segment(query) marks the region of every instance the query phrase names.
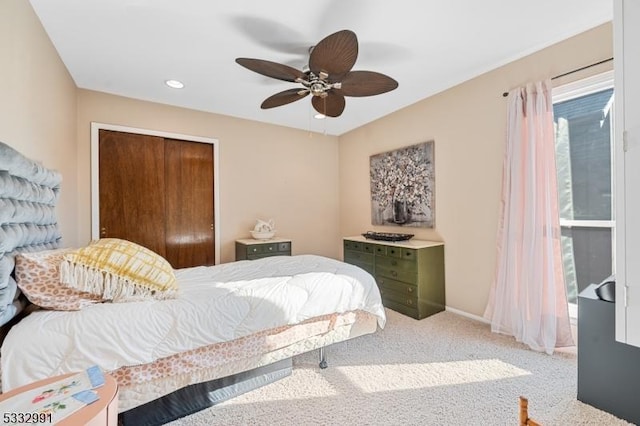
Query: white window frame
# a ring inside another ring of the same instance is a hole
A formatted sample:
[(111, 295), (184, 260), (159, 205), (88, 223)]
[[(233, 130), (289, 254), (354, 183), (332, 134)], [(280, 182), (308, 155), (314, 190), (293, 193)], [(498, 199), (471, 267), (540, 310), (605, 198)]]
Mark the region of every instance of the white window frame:
[[(552, 93), (552, 103), (554, 104), (562, 102), (601, 91), (614, 88), (614, 71), (612, 70), (582, 79), (553, 88)], [(615, 225), (615, 220), (572, 220), (560, 219), (560, 227), (570, 227), (610, 228), (612, 232), (612, 268), (614, 267), (616, 259)], [(614, 192), (615, 170), (613, 163), (614, 159), (614, 127), (612, 124), (611, 137), (611, 180), (612, 196), (615, 196)], [(572, 323), (576, 323), (578, 312), (577, 304), (569, 303), (568, 308), (569, 313)], [(608, 110), (613, 108), (615, 93), (606, 108)], [(614, 218), (615, 200), (612, 200), (612, 212), (611, 217)]]

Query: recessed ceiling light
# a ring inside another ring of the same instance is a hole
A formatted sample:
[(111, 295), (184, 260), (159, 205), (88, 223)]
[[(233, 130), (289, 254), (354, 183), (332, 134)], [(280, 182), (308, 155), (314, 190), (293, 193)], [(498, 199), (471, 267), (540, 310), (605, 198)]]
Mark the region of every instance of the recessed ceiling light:
[(166, 80), (165, 83), (168, 86), (175, 89), (181, 89), (185, 86), (184, 85), (181, 81), (170, 79), (171, 80)]
[(317, 119), (325, 119), (326, 117), (326, 115), (321, 113), (318, 113), (314, 115), (314, 118)]

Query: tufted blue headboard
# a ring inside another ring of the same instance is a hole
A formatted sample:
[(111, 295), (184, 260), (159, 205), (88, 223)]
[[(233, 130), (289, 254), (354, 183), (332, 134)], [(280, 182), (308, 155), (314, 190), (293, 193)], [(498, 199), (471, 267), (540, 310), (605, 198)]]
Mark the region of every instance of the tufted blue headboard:
[(27, 251), (36, 251), (57, 248), (60, 244), (61, 238), (55, 214), (55, 206), (58, 199), (62, 177), (57, 171), (49, 170), (38, 163), (27, 158), (6, 144), (0, 142), (0, 326), (11, 320), (26, 306), (27, 302), (20, 292), (13, 277), (14, 258), (17, 253)]

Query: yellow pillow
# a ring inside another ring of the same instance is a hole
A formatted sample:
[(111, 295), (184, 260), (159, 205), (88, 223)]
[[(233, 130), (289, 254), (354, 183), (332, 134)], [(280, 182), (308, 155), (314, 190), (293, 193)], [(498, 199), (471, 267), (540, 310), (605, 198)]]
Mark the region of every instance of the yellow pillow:
[(178, 291), (177, 282), (172, 267), (165, 259), (149, 249), (129, 241), (113, 238), (105, 238), (93, 242), (88, 246), (72, 251), (64, 255), (60, 268), (61, 282), (70, 287), (101, 296), (102, 298), (116, 302), (121, 302), (151, 299), (165, 299), (177, 297)]

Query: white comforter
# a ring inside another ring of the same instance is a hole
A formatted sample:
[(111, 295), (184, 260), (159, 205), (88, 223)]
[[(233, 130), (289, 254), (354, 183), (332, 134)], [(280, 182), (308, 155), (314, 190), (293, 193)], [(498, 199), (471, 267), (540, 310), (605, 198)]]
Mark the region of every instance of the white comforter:
[(157, 359), (206, 345), (234, 339), (262, 330), (284, 325), (291, 325), (319, 315), (357, 310), (363, 310), (377, 316), (379, 326), (384, 327), (386, 318), (377, 286), (372, 276), (355, 266), (319, 256), (304, 255), (289, 257), (272, 257), (259, 260), (237, 262), (209, 267), (186, 268), (176, 271), (181, 293), (176, 300), (98, 304), (76, 312), (42, 311), (33, 313), (12, 328), (1, 348), (2, 387), (4, 391), (44, 378), (81, 370), (91, 365), (98, 365), (108, 371), (122, 367), (150, 363)]

